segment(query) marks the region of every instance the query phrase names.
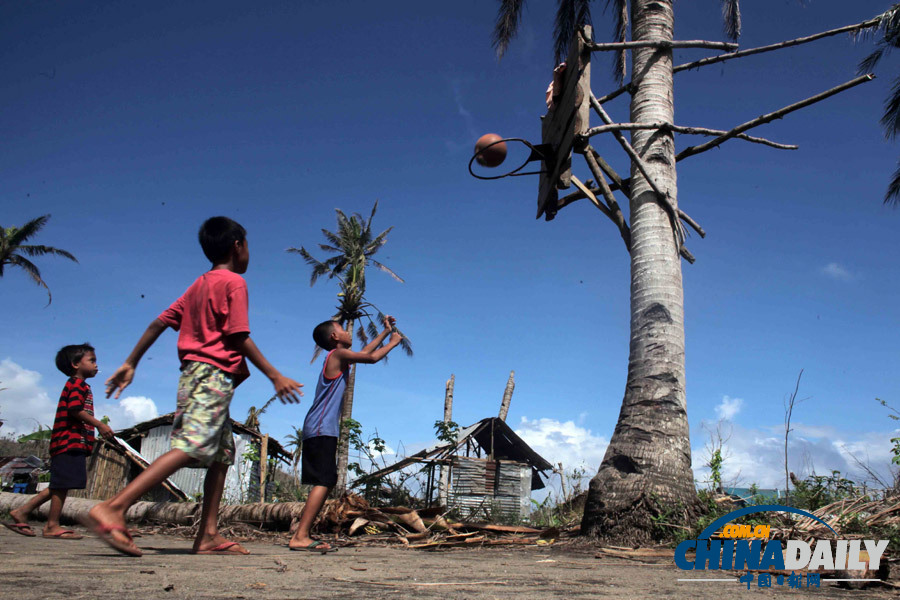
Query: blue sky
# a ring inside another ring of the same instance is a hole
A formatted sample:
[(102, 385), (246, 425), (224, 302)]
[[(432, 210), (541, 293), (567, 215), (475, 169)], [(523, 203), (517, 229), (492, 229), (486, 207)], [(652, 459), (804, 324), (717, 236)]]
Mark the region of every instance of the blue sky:
[[(522, 32), (499, 64), (489, 44), (496, 3), (190, 2), (168, 7), (122, 3), (0, 4), (0, 178), (0, 225), (18, 225), (47, 212), (53, 217), (36, 241), (71, 250), (80, 264), (50, 257), (37, 262), (54, 295), (53, 302), (21, 272), (8, 270), (0, 283), (0, 382), (0, 415), (7, 431), (49, 422), (64, 377), (53, 368), (54, 353), (64, 344), (88, 340), (97, 347), (101, 373), (93, 383), (97, 393), (148, 324), (208, 266), (196, 242), (196, 228), (208, 216), (225, 213), (248, 228), (252, 260), (248, 274), (252, 336), (269, 359), (285, 373), (306, 384), (308, 396), (301, 406), (275, 406), (261, 418), (264, 428), (280, 439), (304, 418), (319, 366), (310, 364), (312, 326), (333, 314), (336, 289), (324, 281), (310, 288), (308, 267), (288, 247), (316, 248), (322, 228), (335, 229), (334, 208), (367, 214), (377, 198), (376, 229), (395, 227), (379, 258), (407, 281), (402, 285), (373, 270), (368, 278), (370, 299), (397, 319), (414, 344), (415, 358), (395, 353), (387, 365), (360, 367), (354, 414), (368, 434), (377, 430), (393, 449), (417, 449), (432, 439), (432, 422), (442, 416), (444, 381), (456, 373), (455, 420), (465, 425), (496, 413), (509, 370), (517, 371), (509, 422), (548, 459), (594, 470), (613, 431), (624, 389), (628, 344), (628, 259), (615, 227), (586, 202), (574, 203), (550, 222), (535, 221), (537, 178), (523, 177), (484, 182), (465, 171), (476, 137), (488, 131), (537, 141), (551, 68), (552, 2), (534, 0), (526, 5)], [(899, 64), (894, 56), (880, 66), (879, 79), (751, 132), (801, 148), (786, 152), (737, 141), (678, 164), (679, 203), (709, 234), (688, 241), (698, 263), (684, 266), (688, 402), (696, 464), (702, 463), (703, 423), (729, 416), (733, 433), (725, 472), (747, 483), (775, 484), (778, 478), (784, 398), (804, 368), (791, 461), (798, 472), (849, 469), (846, 447), (884, 467), (894, 427), (875, 397), (900, 405), (896, 364), (900, 279), (895, 240), (900, 214), (880, 202), (900, 147), (884, 139), (877, 120)], [(849, 80), (872, 44), (842, 37), (676, 75), (676, 123), (725, 129)], [(745, 3), (741, 46), (747, 48), (863, 21), (891, 6), (886, 0)], [(178, 373), (174, 334), (168, 331), (143, 359), (124, 405), (100, 404), (116, 425), (173, 408)], [(678, 2), (676, 38), (722, 40), (719, 2)], [(239, 419), (271, 395), (271, 384), (256, 371), (235, 396), (232, 413)], [(598, 96), (613, 88), (608, 56), (594, 55), (593, 89)], [(626, 158), (610, 136), (593, 144), (621, 172), (628, 172)], [(612, 25), (595, 2), (595, 38), (606, 41)], [(628, 121), (627, 99), (606, 106), (615, 120)], [(678, 63), (710, 54), (700, 49), (676, 52)], [(576, 161), (576, 176), (590, 178), (585, 166)], [(700, 141), (678, 137), (678, 149)]]

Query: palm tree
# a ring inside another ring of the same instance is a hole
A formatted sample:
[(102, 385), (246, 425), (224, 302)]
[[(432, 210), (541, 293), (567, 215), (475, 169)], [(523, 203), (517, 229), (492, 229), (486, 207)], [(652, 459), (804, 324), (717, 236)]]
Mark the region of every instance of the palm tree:
[[(900, 2), (876, 17), (877, 23), (871, 27), (861, 31), (861, 36), (874, 35), (880, 35), (880, 39), (876, 43), (876, 49), (859, 64), (859, 74), (871, 72), (880, 61), (889, 53), (892, 48), (900, 48)], [(894, 81), (891, 93), (885, 104), (885, 109), (881, 121), (887, 139), (895, 139), (900, 131), (900, 77)], [(884, 199), (884, 204), (900, 205), (900, 165), (891, 177)]]
[(260, 430), (260, 423), (259, 418), (275, 400), (278, 396), (271, 396), (262, 407), (258, 409), (254, 406), (250, 406), (244, 425), (249, 428), (258, 431)]
[[(693, 479), (688, 421), (686, 412), (683, 289), (679, 249), (669, 217), (642, 172), (632, 162), (630, 195), (631, 235), (631, 319), (630, 350), (626, 387), (617, 425), (601, 465), (590, 486), (581, 529), (583, 534), (633, 542), (653, 536), (653, 519), (663, 507), (683, 507), (690, 512), (698, 505)], [(671, 47), (634, 48), (632, 56), (631, 123), (674, 122), (673, 62)], [(616, 41), (624, 41), (630, 19), (632, 41), (669, 42), (673, 40), (673, 0), (631, 0), (630, 4), (625, 0), (607, 0), (607, 6), (612, 8)], [(649, 174), (677, 209), (676, 164), (672, 132), (659, 130), (634, 130), (631, 144), (647, 161)], [(556, 63), (562, 57), (575, 28), (590, 22), (589, 0), (560, 0), (556, 20)], [(517, 28), (524, 0), (502, 0), (493, 43), (501, 57)], [(737, 0), (722, 0), (726, 34), (733, 39), (740, 33), (740, 12)], [(624, 60), (616, 61), (616, 79), (622, 79)]]
[(292, 455), (292, 463), (293, 475), (296, 483), (299, 485), (299, 479), (297, 473), (298, 466), (301, 455), (303, 442), (302, 439), (302, 427), (293, 426), (292, 429), (293, 429), (292, 433), (288, 435), (285, 441), (285, 448), (293, 448)]
[[(377, 313), (377, 322), (381, 323), (384, 315), (365, 299), (366, 283), (365, 276), (366, 266), (371, 265), (386, 273), (401, 284), (404, 280), (386, 266), (372, 257), (385, 245), (391, 227), (377, 235), (373, 235), (371, 227), (377, 208), (377, 200), (367, 220), (357, 213), (348, 218), (340, 209), (336, 209), (338, 230), (334, 232), (321, 229), (329, 244), (319, 244), (320, 249), (334, 255), (324, 261), (314, 258), (304, 247), (287, 249), (288, 252), (299, 254), (312, 268), (310, 286), (314, 285), (322, 276), (337, 280), (339, 287), (337, 313), (332, 317), (366, 345), (371, 337), (377, 336), (378, 328), (371, 312)], [(349, 450), (348, 431), (342, 426), (338, 450), (338, 480), (334, 493), (341, 494), (345, 488)], [(343, 400), (341, 422), (351, 419), (355, 384), (355, 364), (351, 367)], [(404, 335), (400, 344), (407, 355), (412, 355), (412, 349), (408, 339)], [(355, 329), (355, 324), (362, 318), (368, 318), (368, 326)], [(315, 361), (322, 349), (316, 347), (311, 362)]]
[(23, 255), (30, 257), (41, 256), (49, 254), (61, 256), (78, 263), (76, 258), (67, 251), (44, 245), (28, 245), (24, 243), (40, 231), (50, 218), (49, 214), (33, 219), (20, 228), (15, 226), (5, 227), (0, 226), (0, 278), (4, 273), (4, 267), (8, 265), (23, 268), (33, 281), (47, 290), (48, 296), (48, 305), (53, 301), (49, 288), (42, 278), (39, 269)]

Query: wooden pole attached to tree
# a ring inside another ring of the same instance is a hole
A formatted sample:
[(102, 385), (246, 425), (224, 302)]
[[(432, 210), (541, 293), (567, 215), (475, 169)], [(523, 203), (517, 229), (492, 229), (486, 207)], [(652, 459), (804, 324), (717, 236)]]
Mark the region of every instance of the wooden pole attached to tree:
[(260, 450), (259, 464), (260, 470), (260, 502), (266, 502), (266, 497), (265, 490), (267, 477), (268, 455), (268, 447), (269, 437), (267, 433), (262, 438)]
[(505, 422), (507, 416), (513, 393), (515, 385), (514, 376), (514, 371), (511, 371), (505, 389), (502, 399), (499, 415), (500, 419)]

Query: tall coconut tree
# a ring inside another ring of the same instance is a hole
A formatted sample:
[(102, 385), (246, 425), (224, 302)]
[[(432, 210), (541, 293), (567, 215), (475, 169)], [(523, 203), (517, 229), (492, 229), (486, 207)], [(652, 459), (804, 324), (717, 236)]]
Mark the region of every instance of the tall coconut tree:
[[(321, 229), (328, 243), (319, 245), (320, 249), (333, 255), (322, 262), (314, 257), (304, 247), (290, 248), (286, 252), (299, 254), (312, 267), (310, 286), (314, 285), (323, 276), (337, 281), (339, 289), (337, 311), (332, 317), (365, 345), (378, 334), (378, 326), (383, 320), (383, 314), (365, 298), (366, 284), (366, 268), (370, 265), (387, 274), (402, 284), (404, 280), (386, 266), (373, 257), (385, 244), (392, 227), (376, 235), (372, 231), (372, 222), (377, 210), (377, 200), (367, 220), (357, 213), (348, 217), (340, 209), (336, 209), (337, 232)], [(334, 492), (340, 494), (345, 490), (349, 452), (348, 430), (342, 426), (338, 449), (338, 481)], [(355, 365), (352, 365), (343, 399), (341, 423), (351, 418), (355, 385)], [(412, 349), (408, 339), (404, 335), (399, 344), (408, 355), (412, 355)], [(321, 349), (317, 347), (313, 352), (312, 363), (319, 356)], [(361, 319), (367, 319), (367, 325), (355, 327)]]
[[(861, 37), (877, 36), (876, 49), (861, 62), (859, 66), (860, 74), (871, 72), (892, 49), (900, 47), (900, 3), (896, 3), (889, 9), (876, 17), (876, 23), (860, 32)], [(886, 136), (890, 139), (896, 139), (900, 131), (900, 77), (894, 80), (891, 92), (885, 103), (885, 107), (881, 122)], [(884, 197), (884, 203), (896, 206), (900, 203), (900, 165), (893, 174)]]
[(48, 255), (55, 255), (64, 257), (78, 263), (77, 259), (70, 253), (54, 247), (42, 245), (29, 245), (25, 243), (39, 232), (51, 217), (47, 214), (29, 221), (21, 227), (0, 227), (0, 278), (4, 273), (4, 269), (7, 265), (23, 269), (32, 279), (35, 283), (45, 288), (48, 294), (48, 305), (53, 301), (49, 288), (42, 278), (38, 267), (27, 258)]
[[(630, 349), (625, 393), (618, 421), (603, 461), (590, 485), (582, 527), (583, 534), (631, 540), (652, 535), (652, 520), (662, 507), (683, 507), (690, 512), (697, 502), (692, 470), (688, 420), (686, 411), (683, 290), (678, 238), (673, 233), (672, 220), (642, 171), (632, 162), (630, 192), (631, 244), (631, 318)], [(660, 45), (632, 50), (631, 123), (674, 123), (673, 59), (671, 47)], [(632, 41), (672, 42), (674, 25), (673, 0), (607, 0), (606, 7), (611, 9), (616, 40), (624, 42), (630, 21)], [(634, 130), (631, 144), (642, 158), (649, 175), (677, 211), (677, 181), (673, 132), (662, 130)], [(555, 58), (558, 63), (577, 27), (590, 21), (589, 0), (560, 0), (556, 20)], [(493, 40), (500, 57), (518, 28), (523, 0), (502, 0)], [(726, 35), (735, 39), (740, 32), (740, 14), (738, 0), (722, 1)], [(621, 56), (616, 60), (614, 76), (621, 81), (626, 63)]]
[(265, 402), (258, 410), (256, 406), (252, 406), (248, 409), (248, 413), (244, 423), (245, 426), (256, 431), (260, 431), (260, 423), (259, 418), (277, 398), (277, 396), (273, 396)]
[(293, 426), (292, 431), (285, 440), (285, 447), (289, 449), (292, 448), (292, 472), (296, 484), (299, 485), (298, 470), (298, 466), (301, 456), (302, 448), (303, 444), (302, 439), (302, 427)]

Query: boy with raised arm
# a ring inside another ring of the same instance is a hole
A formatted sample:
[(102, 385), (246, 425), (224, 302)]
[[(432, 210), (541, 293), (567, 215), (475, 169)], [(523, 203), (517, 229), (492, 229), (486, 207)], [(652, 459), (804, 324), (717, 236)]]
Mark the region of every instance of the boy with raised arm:
[(192, 552), (199, 554), (249, 554), (243, 547), (220, 536), (217, 527), (217, 518), (228, 466), (234, 463), (235, 453), (229, 410), (234, 390), (249, 374), (246, 357), (271, 380), (281, 402), (299, 402), (302, 384), (284, 376), (267, 361), (249, 336), (247, 286), (241, 275), (246, 272), (250, 260), (245, 228), (229, 218), (213, 217), (204, 222), (199, 231), (200, 245), (213, 267), (197, 279), (180, 298), (150, 324), (125, 362), (106, 382), (106, 395), (119, 394), (131, 383), (138, 361), (168, 326), (180, 332), (177, 346), (181, 367), (176, 410), (171, 437), (171, 450), (157, 459), (117, 495), (91, 509), (87, 525), (110, 546), (127, 555), (142, 556), (125, 527), (125, 511), (140, 497), (181, 468), (201, 466), (208, 468), (204, 484), (201, 518)]
[[(303, 428), (302, 463), (302, 476), (301, 483), (313, 486), (301, 513), (297, 530), (289, 543), (290, 550), (302, 551), (325, 552), (336, 550), (328, 544), (310, 537), (311, 528), (328, 495), (337, 482), (336, 453), (343, 397), (351, 363), (371, 364), (379, 361), (401, 342), (401, 337), (394, 327), (395, 319), (387, 315), (384, 319), (385, 330), (359, 352), (352, 351), (352, 335), (335, 321), (324, 321), (313, 330), (313, 338), (318, 346), (329, 351), (318, 379), (315, 397), (306, 417)], [(390, 333), (390, 340), (384, 347), (378, 347)]]

